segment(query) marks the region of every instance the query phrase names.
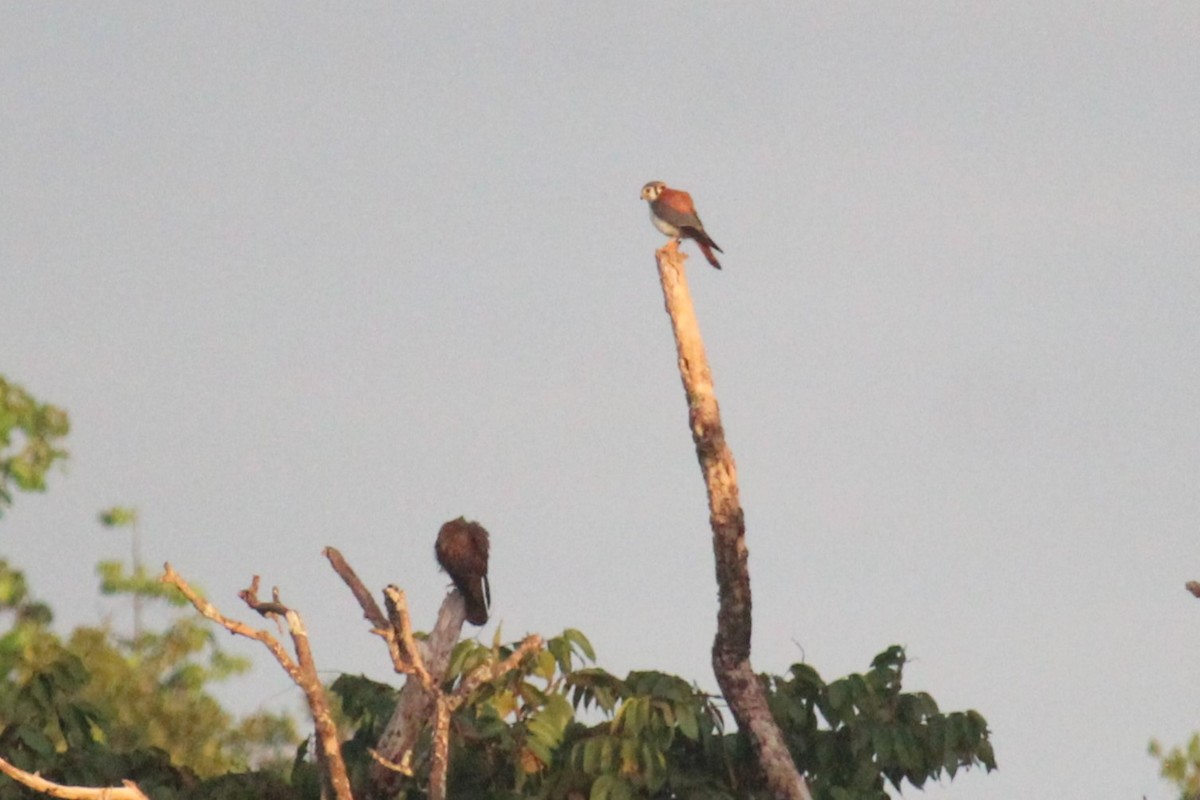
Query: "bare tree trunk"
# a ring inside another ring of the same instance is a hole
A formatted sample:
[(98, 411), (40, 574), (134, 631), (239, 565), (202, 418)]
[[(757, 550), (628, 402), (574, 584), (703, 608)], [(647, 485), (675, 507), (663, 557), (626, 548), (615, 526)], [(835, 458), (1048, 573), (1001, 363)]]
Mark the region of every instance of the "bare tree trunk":
[(683, 257), (674, 241), (656, 253), (666, 308), (672, 323), (678, 357), (678, 365), (687, 400), (690, 427), (707, 490), (719, 595), (718, 625), (712, 651), (713, 667), (717, 681), (740, 729), (749, 735), (771, 792), (778, 798), (790, 800), (811, 800), (811, 796), (786, 747), (781, 732), (768, 707), (766, 697), (750, 663), (752, 620), (750, 578), (748, 569), (744, 517), (740, 504), (735, 462), (725, 439), (710, 370), (686, 280)]
[[(432, 718), (436, 697), (424, 687), (415, 676), (409, 676), (399, 694), (397, 705), (376, 746), (380, 755), (387, 760), (411, 766), (411, 755), (420, 734)], [(466, 612), (465, 600), (457, 591), (448, 593), (441, 606), (434, 629), (426, 640), (417, 642), (424, 662), (435, 684), (440, 685), (445, 678), (452, 649), (459, 639)], [(404, 775), (374, 763), (371, 769), (372, 796), (393, 797), (400, 787)]]

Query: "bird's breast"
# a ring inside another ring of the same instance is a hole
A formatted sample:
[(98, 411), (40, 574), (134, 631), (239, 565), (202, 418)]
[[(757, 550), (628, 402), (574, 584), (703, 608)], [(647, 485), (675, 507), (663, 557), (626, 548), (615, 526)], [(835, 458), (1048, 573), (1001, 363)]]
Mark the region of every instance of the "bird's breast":
[(679, 237), (679, 228), (666, 221), (661, 218), (651, 209), (651, 217), (653, 225), (662, 233), (669, 237)]

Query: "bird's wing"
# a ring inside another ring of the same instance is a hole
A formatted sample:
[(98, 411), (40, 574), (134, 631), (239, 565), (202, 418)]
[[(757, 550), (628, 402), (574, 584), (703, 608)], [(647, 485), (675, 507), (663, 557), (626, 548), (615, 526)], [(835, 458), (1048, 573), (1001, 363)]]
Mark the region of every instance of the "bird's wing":
[(702, 230), (703, 225), (695, 211), (694, 205), (690, 196), (687, 192), (665, 188), (656, 202), (655, 213), (666, 222), (678, 228), (690, 227)]

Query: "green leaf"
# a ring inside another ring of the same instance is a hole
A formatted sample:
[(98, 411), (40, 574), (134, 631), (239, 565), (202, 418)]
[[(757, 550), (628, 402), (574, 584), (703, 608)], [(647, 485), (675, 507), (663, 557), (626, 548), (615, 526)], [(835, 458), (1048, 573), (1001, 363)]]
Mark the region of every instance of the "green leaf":
[(588, 639), (583, 633), (576, 629), (570, 628), (564, 630), (563, 636), (572, 643), (589, 662), (595, 662), (595, 654), (594, 649)]
[(875, 656), (871, 665), (874, 668), (883, 668), (902, 667), (906, 659), (904, 648), (898, 645), (892, 645), (889, 648)]
[(525, 741), (525, 745), (542, 763), (547, 765), (553, 763), (552, 749), (548, 744), (535, 738), (530, 738)]
[(33, 751), (44, 758), (48, 758), (54, 754), (55, 747), (52, 741), (38, 729), (28, 725), (17, 728), (16, 738)]
[(986, 735), (987, 729), (987, 723), (983, 716), (974, 710), (968, 710), (965, 715), (967, 731), (974, 738), (978, 738)]
[(981, 742), (976, 751), (976, 756), (989, 772), (997, 768), (992, 744), (988, 741)]
[(679, 729), (683, 736), (690, 740), (695, 741), (699, 738), (699, 725), (696, 713), (694, 708), (690, 706), (679, 706), (677, 709), (677, 722)]
[(536, 665), (535, 674), (549, 682), (554, 676), (556, 668), (560, 662), (556, 658), (554, 653), (547, 649), (539, 652), (536, 656)]
[(109, 528), (126, 527), (136, 524), (137, 518), (137, 511), (130, 507), (126, 507), (114, 506), (99, 513), (98, 518), (102, 525)]
[(847, 680), (844, 678), (827, 685), (826, 692), (829, 708), (832, 713), (831, 724), (841, 723), (853, 716), (852, 699), (850, 686)]
[(895, 736), (891, 729), (882, 726), (872, 729), (872, 747), (880, 764), (889, 765), (896, 763)]
[(960, 711), (946, 715), (945, 738), (945, 745), (946, 751), (956, 753), (962, 748), (970, 745), (965, 716)]
[[(548, 698), (547, 704), (537, 712), (527, 725), (527, 730), (532, 738), (540, 743), (550, 750), (556, 749), (563, 739), (565, 728), (574, 717), (570, 706), (562, 696), (556, 694)], [(550, 763), (549, 759), (543, 758), (544, 763)], [(540, 759), (542, 754), (538, 753)]]
[(627, 781), (618, 777), (614, 782), (611, 790), (610, 797), (614, 800), (633, 800), (634, 796), (634, 790), (631, 784)]
[(666, 781), (667, 773), (667, 761), (664, 753), (645, 742), (641, 748), (641, 762), (642, 774), (647, 787), (651, 793), (657, 792)]
[(39, 403), (22, 388), (0, 376), (0, 474), (0, 517), (13, 498), (9, 483), (24, 491), (43, 491), (46, 486), (45, 476), (56, 462), (66, 458), (67, 452), (59, 446), (61, 440), (69, 431), (69, 420), (66, 412), (51, 405)]
[(959, 759), (956, 753), (952, 750), (948, 750), (943, 753), (942, 766), (950, 778), (954, 777), (959, 766)]
[(792, 664), (790, 671), (792, 678), (793, 688), (798, 689), (806, 696), (813, 697), (825, 685), (819, 674), (812, 666), (802, 663)]
[(601, 740), (599, 769), (604, 772), (611, 772), (614, 770), (617, 747), (616, 740), (610, 736), (604, 736)]
[(894, 744), (897, 761), (906, 771), (914, 771), (923, 770), (923, 764), (918, 746), (911, 732), (905, 729), (896, 729), (894, 736)]
[(648, 714), (648, 702), (646, 698), (636, 697), (625, 701), (618, 716), (621, 722), (621, 731), (627, 736), (638, 736), (644, 728)]
[(614, 784), (619, 781), (615, 775), (606, 773), (601, 775), (593, 782), (589, 796), (590, 800), (609, 800), (612, 796)]
[(619, 771), (621, 775), (638, 774), (642, 773), (639, 760), (639, 744), (636, 739), (626, 738), (621, 741), (620, 746), (620, 764)]
[(27, 599), (28, 590), (24, 574), (20, 571), (9, 567), (6, 561), (0, 560), (0, 608), (13, 608)]
[(602, 744), (602, 739), (598, 737), (589, 739), (582, 744), (582, 768), (586, 775), (595, 775), (601, 772)]

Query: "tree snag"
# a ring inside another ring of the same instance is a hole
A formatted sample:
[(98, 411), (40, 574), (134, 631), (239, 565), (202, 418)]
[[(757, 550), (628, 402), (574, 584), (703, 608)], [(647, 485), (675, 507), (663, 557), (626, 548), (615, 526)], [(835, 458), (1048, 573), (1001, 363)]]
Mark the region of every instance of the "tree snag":
[(746, 732), (753, 744), (768, 786), (776, 797), (789, 800), (811, 800), (811, 796), (790, 755), (750, 662), (752, 620), (750, 578), (748, 569), (743, 510), (740, 505), (735, 462), (725, 439), (709, 366), (684, 271), (685, 256), (678, 251), (676, 239), (655, 253), (667, 312), (671, 320), (678, 356), (678, 366), (687, 402), (689, 423), (708, 496), (719, 597), (717, 628), (712, 650), (714, 674), (739, 728)]
[(276, 588), (271, 601), (258, 601), (259, 577), (254, 576), (250, 587), (238, 594), (249, 607), (263, 616), (274, 615), (285, 620), (296, 654), (296, 660), (292, 659), (276, 638), (268, 631), (254, 628), (225, 616), (214, 606), (200, 595), (167, 563), (160, 581), (177, 587), (201, 615), (217, 623), (233, 634), (257, 640), (267, 647), (280, 665), (305, 695), (314, 724), (316, 737), (315, 753), (322, 784), (322, 796), (339, 800), (353, 800), (349, 781), (328, 699), (319, 678), (304, 625), (298, 613), (283, 604)]
[[(489, 597), (487, 578), (488, 534), (481, 525), (460, 518), (446, 522), (439, 533), (435, 552), (441, 565), (450, 574), (456, 586), (443, 600), (433, 631), (422, 641), (415, 638), (404, 592), (392, 584), (384, 590), (385, 613), (362, 584), (355, 572), (336, 549), (328, 546), (323, 552), (360, 604), (365, 618), (373, 625), (371, 632), (385, 640), (396, 672), (407, 676), (391, 718), (370, 754), (374, 760), (366, 793), (368, 798), (392, 798), (402, 789), (404, 779), (414, 774), (414, 749), (422, 732), (432, 724), (433, 732), (429, 794), (430, 800), (445, 800), (447, 785), (450, 715), (489, 673), (475, 671), (451, 694), (443, 690), (452, 650), (459, 640), (464, 620), (479, 624), (486, 622)], [(505, 672), (542, 645), (540, 637), (529, 637), (503, 666)]]

